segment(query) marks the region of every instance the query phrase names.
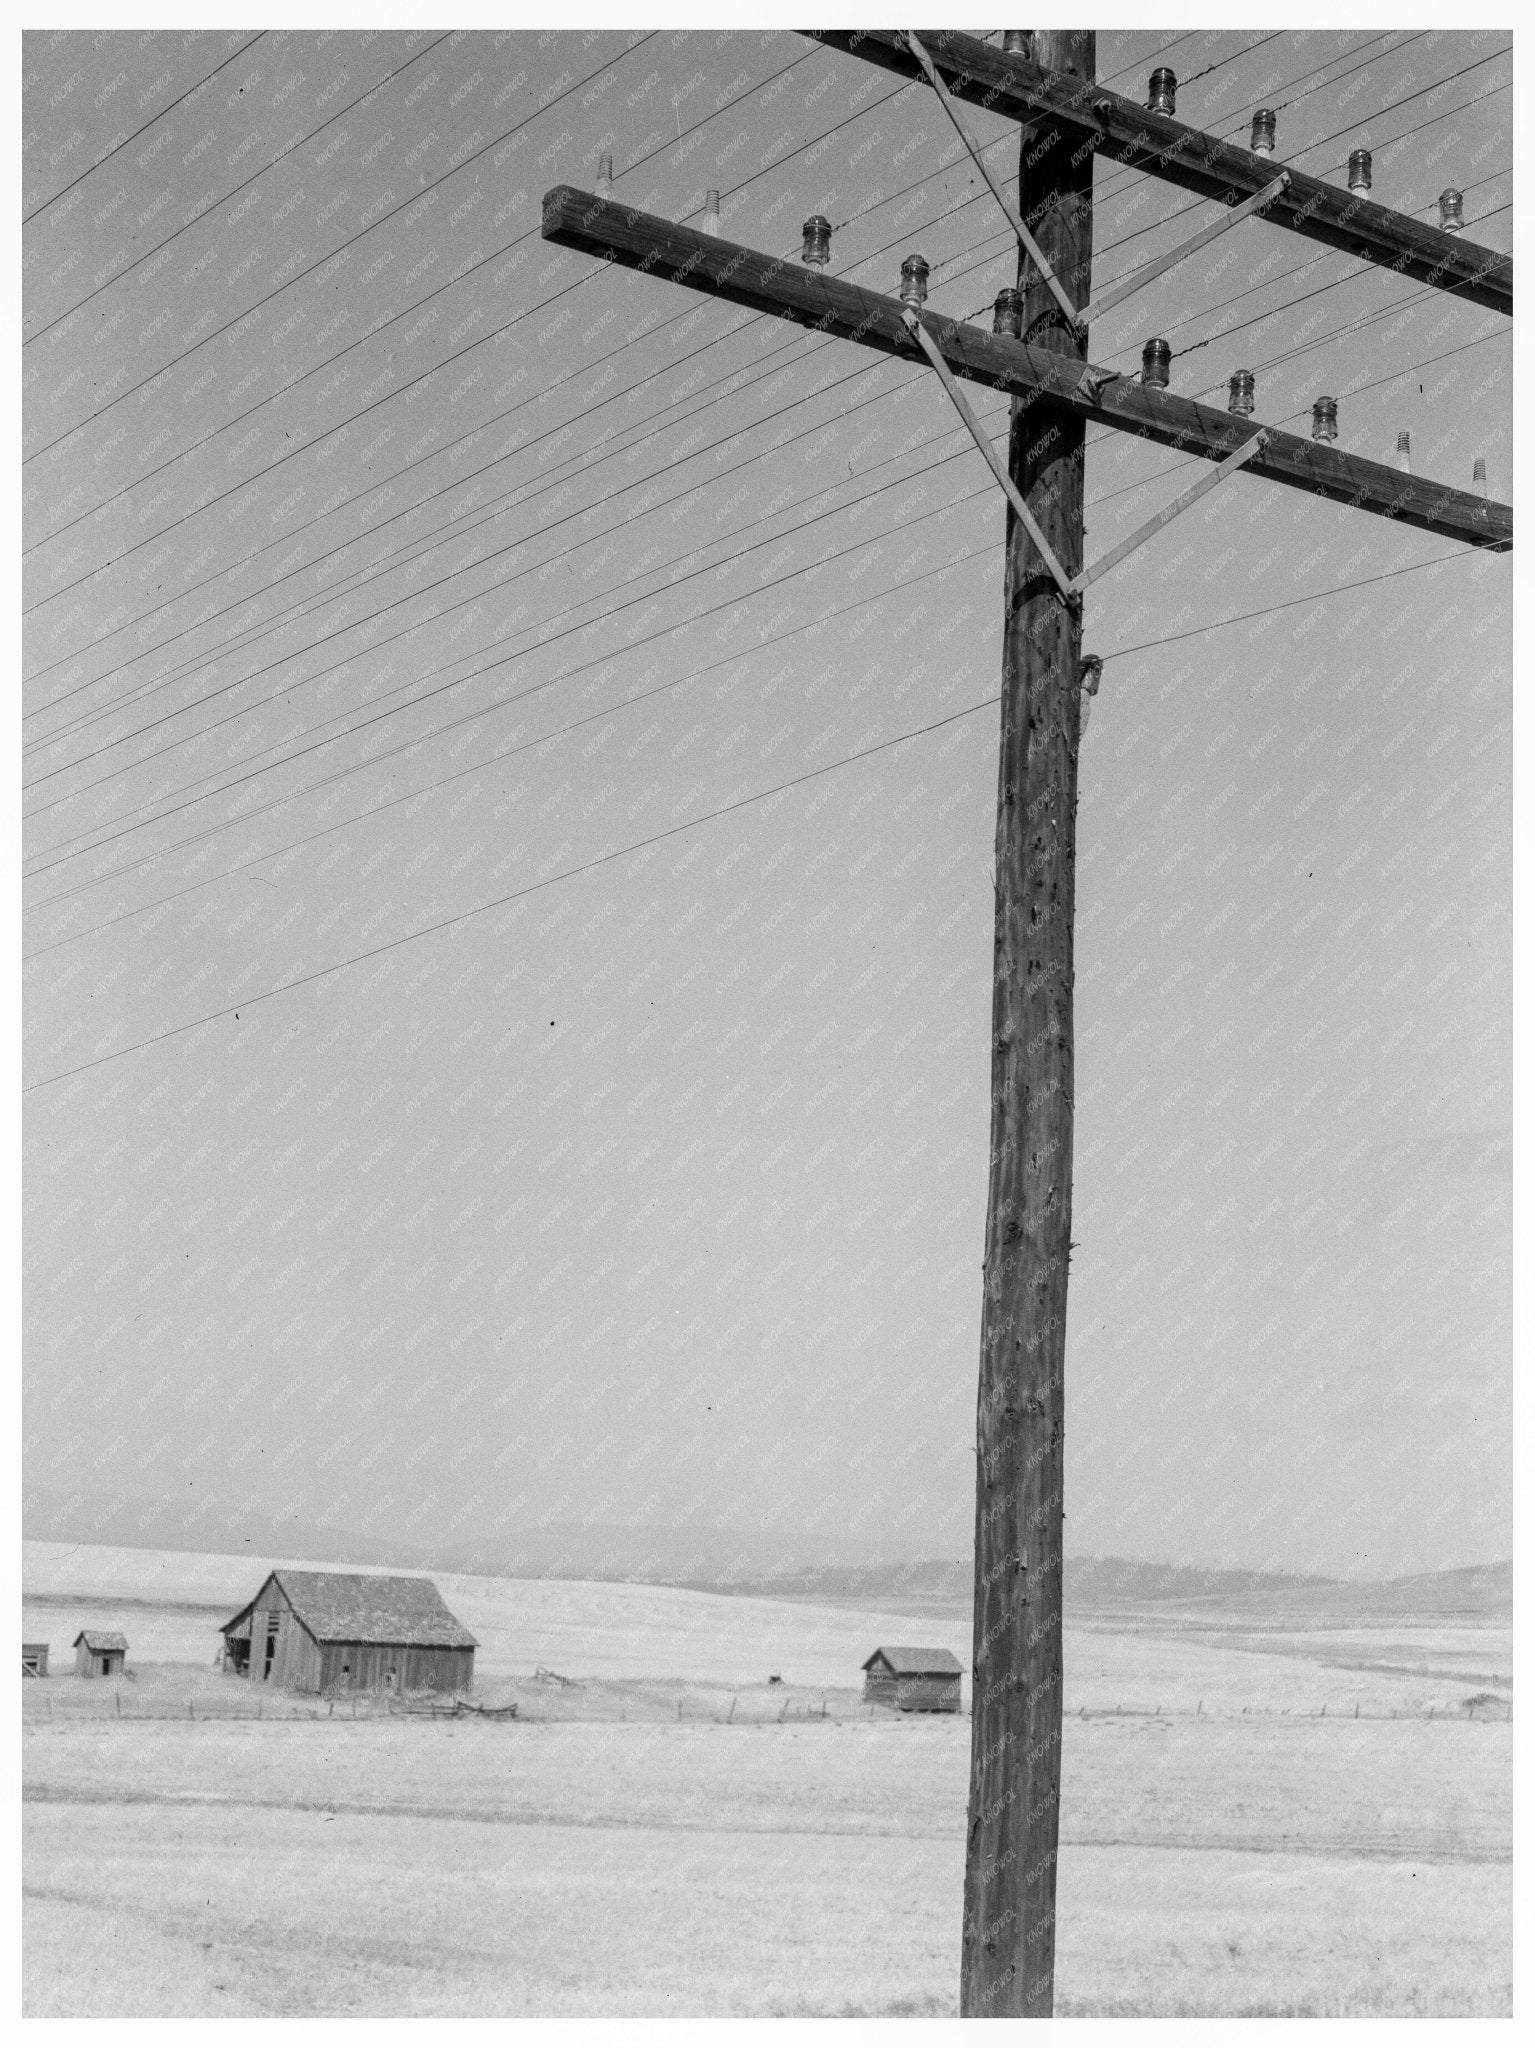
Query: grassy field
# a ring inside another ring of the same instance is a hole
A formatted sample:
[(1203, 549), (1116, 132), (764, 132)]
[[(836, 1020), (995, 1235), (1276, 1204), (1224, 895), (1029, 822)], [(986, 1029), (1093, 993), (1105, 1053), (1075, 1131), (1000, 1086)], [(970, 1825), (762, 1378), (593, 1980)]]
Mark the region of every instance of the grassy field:
[[(224, 1599), (214, 1560), (134, 1571), (131, 1552), (28, 1573), (27, 1635), (48, 1614), (80, 1621), (93, 1573), (101, 1606), (88, 1617), (153, 1647), (198, 1646), (197, 1662), (129, 1656), (138, 1674), (121, 1687), (63, 1677), (24, 1687), (25, 2010), (40, 2015), (948, 2014), (955, 2010), (969, 1720), (870, 1713), (849, 1681), (871, 1644), (913, 1632), (894, 1616), (642, 1588), (490, 1582), (447, 1597), (486, 1641), (482, 1698), (518, 1702), (516, 1721), (428, 1721), (286, 1699), (212, 1671), (206, 1617)], [(1421, 1629), (1222, 1633), (1086, 1618), (1068, 1632), (1058, 2008), (1077, 2014), (1498, 2014), (1511, 2010), (1511, 1838), (1507, 1688), (1469, 1714), (1472, 1681), (1509, 1672), (1506, 1631)], [(965, 1643), (927, 1622), (922, 1637)]]

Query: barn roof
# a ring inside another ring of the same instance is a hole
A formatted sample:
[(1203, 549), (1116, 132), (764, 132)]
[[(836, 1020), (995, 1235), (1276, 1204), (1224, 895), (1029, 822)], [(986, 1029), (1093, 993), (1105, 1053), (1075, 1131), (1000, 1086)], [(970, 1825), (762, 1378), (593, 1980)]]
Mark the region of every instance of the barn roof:
[[(431, 1579), (401, 1576), (303, 1571), (284, 1568), (270, 1574), (263, 1587), (275, 1580), (298, 1619), (318, 1642), (351, 1642), (443, 1648), (475, 1648), (478, 1640), (454, 1617)], [(247, 1618), (261, 1598), (261, 1592), (222, 1627), (226, 1634)]]
[(127, 1640), (124, 1634), (117, 1632), (90, 1630), (82, 1630), (71, 1646), (77, 1648), (83, 1642), (90, 1652), (116, 1651), (126, 1652)]
[(898, 1677), (950, 1677), (962, 1675), (963, 1666), (951, 1652), (943, 1648), (896, 1646), (879, 1646), (861, 1668), (866, 1671), (878, 1660), (883, 1660)]

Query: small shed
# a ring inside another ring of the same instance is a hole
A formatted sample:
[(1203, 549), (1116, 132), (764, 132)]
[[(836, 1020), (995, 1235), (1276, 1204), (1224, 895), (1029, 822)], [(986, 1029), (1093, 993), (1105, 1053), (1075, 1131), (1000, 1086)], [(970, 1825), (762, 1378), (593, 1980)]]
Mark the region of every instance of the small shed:
[(304, 1571), (283, 1568), (271, 1572), (254, 1599), (223, 1625), (223, 1669), (228, 1673), (305, 1692), (331, 1694), (358, 1692), (463, 1692), (472, 1687), (475, 1638), (450, 1612), (432, 1580), (417, 1577)]
[(121, 1674), (124, 1668), (127, 1648), (126, 1636), (118, 1632), (82, 1630), (72, 1644), (76, 1654), (75, 1673), (82, 1677), (109, 1677)]
[(953, 1654), (944, 1648), (880, 1646), (864, 1664), (864, 1700), (908, 1711), (959, 1713), (961, 1703), (962, 1666)]
[(22, 1646), (22, 1676), (27, 1677), (46, 1677), (48, 1673), (49, 1644), (45, 1642), (24, 1642)]

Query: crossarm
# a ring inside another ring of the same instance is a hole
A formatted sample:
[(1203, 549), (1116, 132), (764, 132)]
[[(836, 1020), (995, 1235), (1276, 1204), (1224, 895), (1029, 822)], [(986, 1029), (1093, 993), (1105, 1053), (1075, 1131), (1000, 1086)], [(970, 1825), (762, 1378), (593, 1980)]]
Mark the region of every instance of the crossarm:
[[(905, 324), (901, 301), (807, 268), (563, 185), (544, 195), (544, 239), (646, 273), (911, 362), (923, 362), (922, 352)], [(922, 320), (955, 376), (1051, 406), (1215, 463), (1233, 454), (1260, 425), (1119, 375), (945, 317), (926, 307)], [(1248, 465), (1254, 475), (1474, 546), (1502, 552), (1512, 547), (1512, 509), (1272, 427), (1265, 448)]]
[[(1289, 169), (1290, 189), (1264, 214), (1268, 221), (1412, 279), (1509, 315), (1513, 312), (1513, 258), (1440, 230), (1280, 162), (1141, 106), (1107, 88), (1045, 70), (1020, 54), (1004, 51), (956, 30), (922, 29), (914, 31), (952, 96), (1024, 123), (1050, 115), (1081, 129), (1084, 145), (1105, 158), (1231, 205), (1264, 189), (1280, 168)], [(911, 79), (926, 76), (903, 31), (803, 31), (814, 39)]]

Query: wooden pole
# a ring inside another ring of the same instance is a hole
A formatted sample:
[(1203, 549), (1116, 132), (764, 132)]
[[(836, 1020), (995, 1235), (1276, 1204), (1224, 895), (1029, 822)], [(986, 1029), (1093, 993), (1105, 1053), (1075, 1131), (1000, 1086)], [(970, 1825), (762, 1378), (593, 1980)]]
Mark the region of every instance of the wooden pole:
[[(978, 2017), (1051, 2016), (1054, 1996), (1054, 1941), (1062, 1705), (1061, 1599), (1063, 1391), (1073, 1134), (1073, 922), (1081, 608), (1064, 601), (1027, 529), (1008, 506), (996, 859), (991, 1138), (978, 1408), (972, 1743), (962, 1949), (961, 2014)], [(1021, 130), (1020, 211), (1077, 308), (1091, 297), (1093, 153), (1079, 150), (1080, 130), (1046, 116)], [(1084, 421), (1038, 397), (1013, 401), (1009, 472), (1058, 559), (1073, 576), (1082, 569)], [(1085, 344), (1026, 255), (1019, 256), (1025, 342), (1084, 363)], [(1037, 60), (1053, 71), (1090, 81), (1096, 65), (1092, 31), (1035, 31)]]

